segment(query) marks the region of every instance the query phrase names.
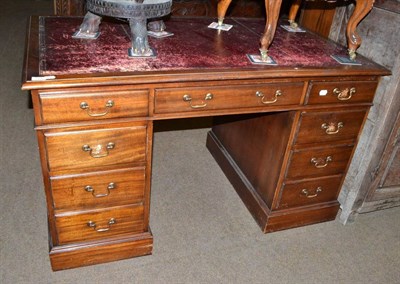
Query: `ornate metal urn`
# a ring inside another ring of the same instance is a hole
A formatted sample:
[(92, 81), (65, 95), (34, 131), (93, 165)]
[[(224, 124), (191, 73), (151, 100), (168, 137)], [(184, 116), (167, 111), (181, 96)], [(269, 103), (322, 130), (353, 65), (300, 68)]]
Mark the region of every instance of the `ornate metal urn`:
[(160, 18), (170, 13), (172, 4), (172, 0), (87, 0), (87, 13), (78, 31), (74, 34), (73, 38), (95, 39), (100, 35), (99, 26), (103, 16), (107, 16), (115, 18), (124, 19), (128, 20), (130, 25), (132, 46), (128, 51), (130, 57), (143, 57), (154, 56), (155, 52), (149, 45), (147, 31), (147, 19), (157, 19), (148, 26), (155, 32), (160, 32), (164, 30), (165, 26), (163, 22)]

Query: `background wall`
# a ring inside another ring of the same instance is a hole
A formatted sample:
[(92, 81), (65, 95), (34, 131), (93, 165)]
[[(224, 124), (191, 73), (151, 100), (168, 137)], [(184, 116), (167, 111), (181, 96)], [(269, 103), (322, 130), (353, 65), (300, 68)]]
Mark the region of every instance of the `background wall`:
[[(371, 109), (362, 135), (339, 198), (342, 208), (340, 219), (343, 223), (354, 221), (357, 214), (400, 205), (400, 195), (399, 134), (400, 90), (399, 82), (400, 74), (400, 0), (378, 0), (370, 14), (358, 25), (358, 31), (363, 40), (358, 52), (391, 70), (393, 75), (382, 78), (375, 97), (374, 105)], [(337, 9), (329, 37), (333, 40), (346, 45), (345, 31), (347, 20), (354, 5), (341, 7)]]

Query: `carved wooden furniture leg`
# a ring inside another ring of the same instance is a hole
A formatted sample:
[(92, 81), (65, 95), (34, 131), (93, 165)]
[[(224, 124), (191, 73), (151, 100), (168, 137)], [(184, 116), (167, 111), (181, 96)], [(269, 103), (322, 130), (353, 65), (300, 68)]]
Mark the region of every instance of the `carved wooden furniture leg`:
[(219, 0), (218, 3), (217, 8), (218, 24), (220, 27), (223, 23), (224, 18), (227, 10), (232, 0)]
[(356, 31), (356, 27), (360, 22), (371, 10), (375, 1), (376, 0), (356, 0), (355, 10), (350, 18), (347, 26), (346, 33), (348, 44), (348, 50), (349, 56), (351, 60), (355, 60), (356, 56), (356, 51), (361, 44), (362, 40)]
[(260, 54), (261, 52), (261, 57), (263, 61), (267, 61), (268, 57), (268, 49), (274, 37), (280, 10), (282, 0), (265, 0), (266, 14), (266, 24), (265, 29), (260, 41), (261, 43)]
[(292, 28), (297, 28), (298, 26), (298, 25), (295, 21), (295, 19), (299, 9), (302, 2), (302, 0), (294, 0), (292, 3), (289, 13), (288, 20)]

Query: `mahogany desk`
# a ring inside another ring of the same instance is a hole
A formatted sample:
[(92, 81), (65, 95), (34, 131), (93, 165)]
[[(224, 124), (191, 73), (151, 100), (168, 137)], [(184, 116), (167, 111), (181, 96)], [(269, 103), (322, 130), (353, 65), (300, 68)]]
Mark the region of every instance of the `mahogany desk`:
[(289, 33), (279, 28), (270, 50), (277, 62), (277, 66), (253, 65), (246, 57), (247, 53), (258, 54), (258, 37), (263, 32), (263, 20), (226, 20), (235, 27), (227, 33), (207, 28), (211, 19), (172, 19), (166, 24), (174, 36), (162, 39), (149, 39), (159, 55), (153, 59), (131, 59), (126, 56), (130, 44), (127, 24), (116, 22), (102, 22), (100, 38), (93, 41), (77, 40), (70, 37), (80, 24), (81, 18), (42, 17), (31, 20), (27, 41), (22, 90), (31, 90), (48, 212), (50, 255), (53, 271), (144, 255), (151, 253), (153, 240), (149, 225), (150, 188), (152, 161), (153, 123), (158, 120), (189, 117), (214, 116), (216, 121), (207, 138), (207, 146), (262, 229), (265, 233), (334, 219), (339, 208), (337, 197), (380, 77), (389, 74), (386, 69), (360, 56), (361, 67), (340, 65), (331, 58), (331, 54), (346, 54), (345, 48), (310, 33)]

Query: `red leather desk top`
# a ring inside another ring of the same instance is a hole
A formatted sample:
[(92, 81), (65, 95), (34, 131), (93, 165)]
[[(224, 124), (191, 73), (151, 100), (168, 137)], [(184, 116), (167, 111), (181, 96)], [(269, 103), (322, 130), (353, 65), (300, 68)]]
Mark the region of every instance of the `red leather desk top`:
[[(206, 18), (172, 18), (166, 21), (167, 31), (174, 33), (175, 36), (159, 39), (149, 37), (150, 44), (157, 52), (157, 58), (129, 58), (127, 52), (130, 45), (130, 32), (128, 22), (103, 19), (100, 26), (101, 36), (95, 40), (72, 39), (72, 35), (81, 24), (82, 18), (74, 17), (40, 17), (39, 42), (40, 47), (39, 58), (39, 75), (58, 75), (127, 72), (131, 73), (147, 71), (165, 71), (201, 69), (231, 70), (237, 68), (245, 69), (276, 68), (276, 66), (262, 66), (253, 64), (247, 59), (246, 54), (258, 54), (259, 40), (264, 28), (265, 21), (261, 19), (228, 19), (224, 22), (234, 25), (230, 31), (220, 31), (206, 27), (214, 20)], [(330, 54), (348, 55), (345, 48), (311, 33), (290, 33), (278, 26), (269, 54), (275, 59), (279, 67), (304, 68), (337, 68), (342, 66), (331, 58)], [(358, 57), (363, 67), (376, 65), (364, 58)]]

